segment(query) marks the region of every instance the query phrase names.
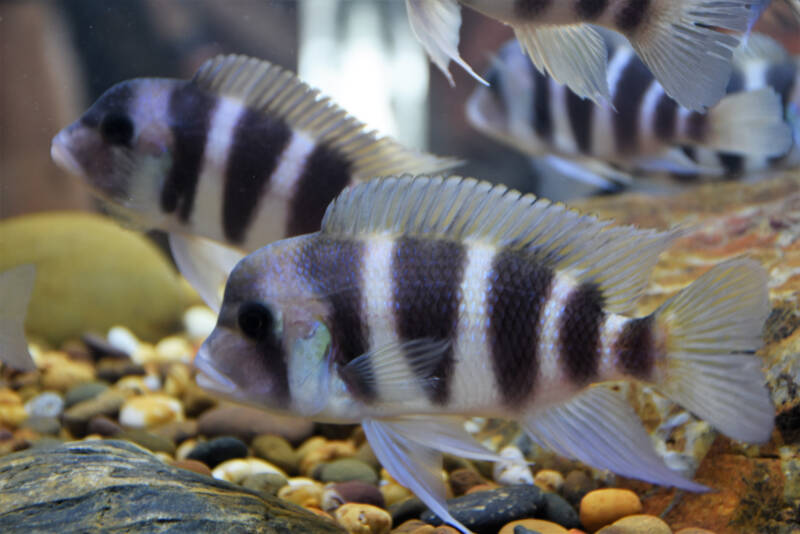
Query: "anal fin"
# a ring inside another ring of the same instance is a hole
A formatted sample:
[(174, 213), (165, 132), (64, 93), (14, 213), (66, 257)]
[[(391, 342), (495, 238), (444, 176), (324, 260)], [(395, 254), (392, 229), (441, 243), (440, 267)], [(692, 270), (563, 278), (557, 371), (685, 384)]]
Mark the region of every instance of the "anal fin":
[(566, 403), (554, 406), (533, 414), (522, 421), (522, 425), (536, 442), (568, 458), (575, 459), (599, 469), (606, 469), (623, 476), (694, 491), (705, 491), (706, 487), (686, 479), (670, 469), (656, 453), (651, 440), (634, 411), (623, 398), (606, 387), (594, 386), (583, 391)]

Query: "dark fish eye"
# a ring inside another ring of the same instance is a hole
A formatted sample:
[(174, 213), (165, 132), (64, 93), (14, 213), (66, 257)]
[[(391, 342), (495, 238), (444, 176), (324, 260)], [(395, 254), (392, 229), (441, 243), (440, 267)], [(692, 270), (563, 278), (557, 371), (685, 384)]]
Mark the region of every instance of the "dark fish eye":
[(114, 145), (129, 145), (133, 136), (134, 128), (132, 121), (128, 116), (116, 113), (110, 113), (103, 118), (100, 125), (100, 132), (104, 140), (108, 143)]
[(274, 318), (272, 312), (265, 305), (255, 302), (247, 302), (241, 305), (238, 315), (238, 323), (241, 330), (247, 337), (259, 341), (266, 339), (273, 332)]

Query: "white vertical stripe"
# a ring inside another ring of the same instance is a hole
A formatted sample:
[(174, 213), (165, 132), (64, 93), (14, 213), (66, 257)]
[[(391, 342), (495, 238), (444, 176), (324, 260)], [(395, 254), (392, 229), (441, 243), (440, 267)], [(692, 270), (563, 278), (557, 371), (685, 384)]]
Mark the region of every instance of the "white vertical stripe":
[(224, 183), (228, 159), (232, 148), (236, 124), (245, 110), (239, 101), (225, 97), (220, 97), (212, 113), (193, 207), (189, 225), (195, 232), (205, 235), (214, 236), (221, 241), (225, 241), (222, 218)]
[(638, 132), (641, 138), (639, 153), (652, 153), (663, 149), (667, 149), (672, 145), (666, 145), (661, 141), (658, 140), (655, 132), (655, 126), (656, 110), (661, 97), (665, 94), (663, 88), (658, 82), (654, 80), (644, 95), (640, 109), (639, 116)]
[(492, 356), (488, 338), (489, 316), (487, 308), (487, 296), (491, 286), (492, 265), (496, 252), (496, 248), (483, 245), (472, 244), (467, 246), (464, 272), (460, 287), (459, 313), (453, 354), (455, 365), (450, 385), (450, 401), (447, 406), (455, 411), (477, 408), (485, 410), (495, 406), (500, 409), (499, 396), (494, 384), (494, 374), (491, 361)]
[[(592, 125), (592, 155), (605, 160), (616, 160), (616, 145), (613, 134), (613, 122), (616, 112), (610, 103), (605, 105), (597, 104)], [(619, 79), (624, 69), (634, 57), (633, 53), (625, 44), (623, 46), (618, 47), (610, 59), (607, 71), (607, 77), (611, 94), (610, 98), (612, 103), (617, 93)]]
[(598, 378), (596, 381), (611, 380), (621, 377), (618, 368), (618, 360), (615, 348), (616, 342), (622, 329), (631, 319), (619, 315), (609, 314), (606, 317), (601, 329), (600, 344), (600, 357), (598, 369)]
[[(262, 194), (246, 234), (245, 247), (249, 249), (253, 249), (273, 241), (286, 237), (288, 222), (290, 202), (294, 195), (298, 181), (304, 172), (307, 159), (316, 146), (312, 138), (302, 132), (293, 130), (290, 140), (278, 158), (278, 164), (269, 179), (267, 187)], [(317, 177), (322, 181), (326, 177)]]
[(535, 394), (536, 403), (543, 403), (547, 404), (561, 401), (569, 397), (575, 391), (571, 382), (565, 377), (561, 360), (560, 343), (560, 326), (563, 316), (564, 309), (571, 294), (577, 287), (575, 280), (565, 274), (557, 272), (553, 280), (550, 295), (540, 318), (538, 327), (540, 334), (537, 352), (539, 356), (539, 379)]

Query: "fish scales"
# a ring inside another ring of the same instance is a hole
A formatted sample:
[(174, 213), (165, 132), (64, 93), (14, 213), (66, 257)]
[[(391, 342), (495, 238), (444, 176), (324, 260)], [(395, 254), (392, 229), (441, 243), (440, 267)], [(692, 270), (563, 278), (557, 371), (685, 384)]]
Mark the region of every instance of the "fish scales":
[[(524, 55), (513, 41), (503, 47), (489, 76), (498, 86), (490, 90), (478, 88), (467, 104), (468, 119), (478, 129), (533, 156), (549, 156), (587, 166), (611, 183), (634, 176), (657, 177), (668, 175), (683, 181), (701, 179), (734, 178), (745, 172), (757, 172), (800, 164), (800, 152), (791, 126), (800, 97), (800, 71), (796, 62), (776, 42), (757, 34), (751, 36), (749, 45), (736, 51), (732, 76), (728, 86), (729, 95), (707, 113), (699, 113), (681, 106), (671, 98), (629, 46), (609, 32), (604, 32), (609, 58), (608, 78), (614, 107), (580, 99), (578, 94), (546, 77), (524, 62)], [(528, 93), (529, 105), (515, 104), (519, 93)], [(552, 132), (540, 126), (555, 123)]]
[(679, 235), (613, 226), (540, 199), (483, 182), (458, 178), (399, 177), (379, 179), (344, 190), (329, 208), (318, 232), (273, 243), (243, 258), (231, 273), (216, 327), (195, 358), (201, 385), (236, 399), (259, 403), (269, 409), (331, 422), (360, 422), (381, 464), (445, 521), (467, 532), (446, 510), (439, 473), (443, 452), (496, 461), (502, 459), (479, 445), (462, 427), (466, 416), (479, 415), (517, 419), (534, 440), (556, 452), (623, 475), (692, 490), (706, 489), (672, 472), (652, 448), (649, 437), (625, 399), (601, 384), (614, 380), (637, 380), (657, 389), (735, 439), (763, 442), (770, 437), (774, 410), (754, 353), (769, 309), (765, 271), (752, 260), (736, 259), (720, 264), (644, 318), (629, 315), (660, 253)]

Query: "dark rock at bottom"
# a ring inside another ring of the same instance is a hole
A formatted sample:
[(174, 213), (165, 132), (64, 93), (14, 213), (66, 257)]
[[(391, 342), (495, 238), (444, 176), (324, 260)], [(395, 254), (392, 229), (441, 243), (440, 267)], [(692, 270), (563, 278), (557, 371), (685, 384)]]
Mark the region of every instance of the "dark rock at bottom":
[(0, 531), (5, 534), (66, 531), (75, 532), (118, 531), (132, 533), (194, 533), (199, 532), (264, 533), (297, 532), (344, 533), (336, 524), (277, 498), (260, 496), (232, 484), (168, 465), (138, 446), (122, 441), (69, 442), (47, 450), (24, 451), (3, 457), (0, 462)]
[[(448, 510), (453, 517), (478, 534), (488, 534), (497, 532), (503, 525), (517, 519), (541, 517), (546, 501), (543, 493), (538, 487), (531, 485), (518, 485), (477, 492), (447, 500)], [(442, 520), (430, 511), (426, 511), (421, 516), (421, 520), (436, 525), (442, 524)]]

